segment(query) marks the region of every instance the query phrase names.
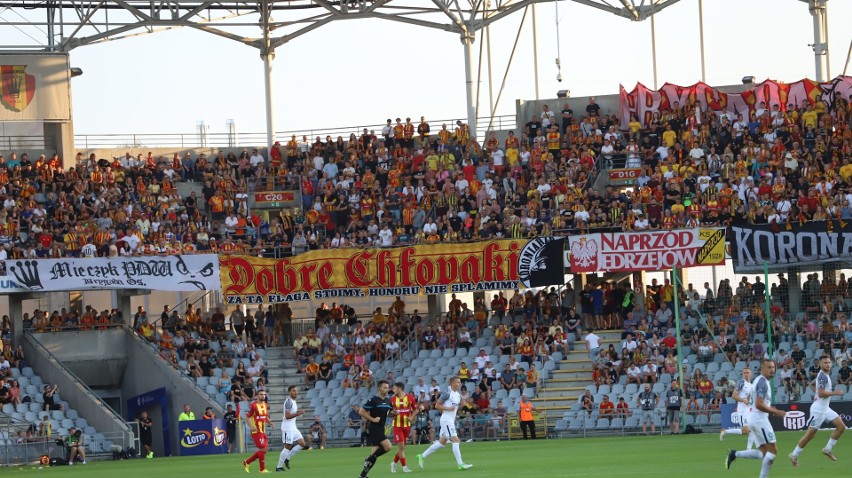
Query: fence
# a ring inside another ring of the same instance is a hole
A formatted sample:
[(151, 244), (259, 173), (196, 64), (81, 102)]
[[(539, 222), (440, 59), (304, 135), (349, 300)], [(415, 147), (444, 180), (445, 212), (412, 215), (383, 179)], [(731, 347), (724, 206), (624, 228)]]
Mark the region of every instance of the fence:
[[(187, 148), (200, 146), (228, 148), (266, 145), (266, 132), (244, 133), (194, 133), (136, 134), (75, 134), (75, 145), (79, 148), (91, 149), (96, 148), (152, 147), (172, 147)], [(371, 130), (380, 135), (384, 124), (373, 124), (369, 125), (343, 126), (324, 128), (291, 130), (276, 132), (274, 137), (283, 142), (294, 135), (299, 139), (305, 136), (312, 141), (317, 137), (330, 136), (334, 139), (339, 136), (348, 141), (350, 134), (360, 136), (364, 129)], [(518, 126), (515, 114), (491, 117), (477, 118), (477, 138), (484, 139), (489, 131), (515, 130)], [(440, 124), (446, 123), (451, 131), (454, 127), (456, 119), (429, 121), (434, 132), (438, 131)], [(487, 130), (490, 123), (491, 129)]]
[[(9, 432), (0, 432), (0, 442), (6, 442), (0, 448), (0, 466), (15, 466), (38, 463), (41, 456), (46, 455), (52, 458), (68, 458), (66, 447), (62, 444), (58, 444), (56, 440), (67, 438), (58, 435), (29, 437), (14, 435), (9, 435)], [(122, 433), (116, 432), (85, 436), (83, 443), (87, 459), (94, 458), (111, 457), (114, 449), (125, 449), (135, 445), (134, 440)]]
[[(4, 151), (23, 150), (56, 151), (56, 141), (54, 136), (44, 135), (36, 136), (0, 136), (0, 150)], [(32, 162), (36, 158), (30, 158)]]

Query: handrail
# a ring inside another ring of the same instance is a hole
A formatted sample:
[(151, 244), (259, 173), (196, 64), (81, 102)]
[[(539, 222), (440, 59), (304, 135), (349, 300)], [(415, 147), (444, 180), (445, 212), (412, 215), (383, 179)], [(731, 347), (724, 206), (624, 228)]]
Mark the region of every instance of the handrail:
[[(77, 134), (74, 138), (76, 147), (88, 149), (97, 148), (171, 147), (190, 148), (199, 147), (202, 142), (198, 132), (190, 133), (128, 133), (106, 134)], [(300, 139), (305, 135), (312, 141), (317, 137), (331, 136), (335, 138), (340, 135), (344, 140), (348, 140), (350, 134), (361, 135), (364, 129), (373, 130), (380, 134), (384, 124), (369, 124), (290, 130), (275, 132), (275, 137), (286, 142), (293, 134)], [(266, 144), (266, 132), (238, 133), (236, 143), (233, 133), (204, 133), (204, 147), (229, 148), (235, 149)], [(490, 117), (477, 118), (477, 126), (476, 137), (482, 141), (489, 131), (508, 130), (518, 129), (516, 114), (494, 116), (493, 123)], [(429, 122), (435, 133), (440, 128), (435, 126), (444, 123), (448, 124), (448, 128), (453, 129), (456, 120), (468, 121), (466, 118), (453, 118)], [(492, 127), (488, 129), (489, 122)]]
[(79, 386), (81, 386), (90, 399), (94, 399), (101, 407), (106, 409), (112, 416), (112, 418), (116, 420), (125, 428), (124, 433), (132, 433), (132, 431), (127, 423), (118, 412), (117, 412), (99, 396), (78, 376), (71, 370), (57, 357), (38, 340), (34, 335), (33, 331), (27, 329), (24, 336), (29, 339), (30, 344), (37, 348), (60, 368), (62, 373), (73, 379)]

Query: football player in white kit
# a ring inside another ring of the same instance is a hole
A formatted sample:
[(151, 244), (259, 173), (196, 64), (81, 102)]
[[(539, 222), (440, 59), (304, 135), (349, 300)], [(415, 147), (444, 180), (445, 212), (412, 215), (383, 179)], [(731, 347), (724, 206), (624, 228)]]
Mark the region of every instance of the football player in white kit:
[(305, 442), (302, 435), (296, 425), (296, 418), (304, 414), (305, 410), (298, 410), (298, 406), (296, 400), (298, 396), (298, 387), (294, 385), (288, 388), (288, 396), (284, 404), (284, 418), (281, 425), (283, 448), (280, 454), (276, 471), (284, 471), (284, 467), (290, 470), (289, 460), (295, 456), (299, 451), (305, 448)]
[(720, 433), (720, 441), (724, 440), (725, 436), (729, 434), (744, 435), (748, 436), (747, 446), (746, 449), (749, 450), (753, 448), (754, 438), (750, 433), (748, 425), (748, 418), (752, 412), (751, 403), (751, 380), (752, 374), (750, 368), (745, 368), (742, 372), (742, 377), (737, 383), (732, 395), (732, 397), (737, 403), (736, 413), (732, 417), (733, 422), (738, 428), (722, 429)]
[(830, 401), (832, 396), (843, 396), (842, 390), (833, 390), (830, 374), (832, 366), (832, 358), (824, 354), (819, 361), (820, 369), (815, 380), (815, 390), (814, 401), (810, 408), (810, 418), (807, 424), (808, 428), (805, 434), (800, 440), (794, 450), (789, 456), (793, 467), (798, 467), (798, 457), (805, 447), (813, 438), (823, 423), (829, 422), (836, 426), (826, 446), (822, 451), (832, 462), (837, 460), (831, 451), (846, 428), (842, 418), (830, 408)]
[(769, 420), (769, 415), (783, 417), (785, 412), (776, 408), (771, 405), (772, 390), (770, 380), (774, 377), (776, 369), (774, 361), (764, 358), (761, 362), (761, 373), (752, 384), (752, 411), (748, 420), (750, 433), (754, 435), (754, 440), (759, 449), (739, 451), (730, 450), (724, 464), (728, 470), (736, 458), (761, 459), (762, 463), (760, 478), (767, 478), (777, 454), (776, 437)]
[(434, 408), (442, 412), (439, 423), (440, 425), (440, 439), (434, 443), (423, 453), (417, 455), (418, 464), (421, 468), (425, 467), (424, 462), (425, 458), (444, 447), (449, 439), (452, 443), (453, 453), (456, 459), (459, 470), (465, 470), (470, 469), (473, 465), (463, 463), (462, 456), (460, 450), (460, 441), (458, 437), (455, 425), (457, 411), (460, 405), (461, 400), (461, 396), (459, 392), (461, 385), (461, 381), (459, 377), (455, 376), (449, 380), (449, 387), (440, 397)]

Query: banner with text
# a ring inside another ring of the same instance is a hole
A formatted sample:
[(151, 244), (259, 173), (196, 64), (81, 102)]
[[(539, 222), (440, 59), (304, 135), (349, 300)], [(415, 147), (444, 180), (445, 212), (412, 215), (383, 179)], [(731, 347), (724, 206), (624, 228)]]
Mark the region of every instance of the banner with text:
[(736, 119), (736, 114), (742, 114), (747, 122), (750, 112), (756, 111), (762, 101), (769, 109), (777, 104), (782, 111), (786, 111), (788, 103), (800, 108), (807, 104), (812, 105), (817, 101), (823, 101), (830, 105), (834, 103), (835, 98), (848, 98), (852, 91), (852, 77), (840, 76), (831, 81), (822, 83), (806, 79), (791, 83), (783, 83), (770, 80), (754, 85), (739, 93), (727, 93), (701, 82), (688, 86), (680, 86), (666, 83), (658, 90), (652, 90), (640, 83), (630, 92), (620, 86), (620, 114), (622, 127), (627, 128), (633, 114), (643, 126), (648, 126), (654, 114), (673, 110), (675, 106), (700, 105), (702, 111), (710, 110), (719, 115), (728, 114), (732, 119)]
[(655, 271), (687, 267), (715, 265), (722, 265), (725, 261), (725, 228), (697, 228), (677, 230), (600, 233), (573, 236), (569, 237), (569, 246), (565, 252), (564, 264), (574, 273), (585, 273), (603, 271), (630, 272), (635, 271)]
[(219, 258), (214, 254), (178, 256), (93, 258), (76, 259), (72, 258), (6, 261), (9, 278), (20, 287), (29, 291), (57, 291), (103, 289), (141, 289), (183, 291), (216, 290), (220, 288)]
[(732, 226), (730, 232), (731, 254), (735, 273), (763, 272), (765, 262), (771, 270), (779, 270), (786, 271), (787, 268), (804, 264), (812, 265), (836, 262), (847, 262), (852, 260), (852, 223), (833, 220), (829, 222), (825, 221), (808, 222), (801, 225), (794, 223), (788, 228), (783, 225), (758, 225)]
[[(808, 416), (806, 412), (810, 410), (811, 403), (792, 402), (794, 403), (787, 403), (773, 404), (777, 408), (785, 412), (784, 417), (770, 416), (769, 420), (775, 432), (784, 431), (802, 431), (807, 428)], [(831, 407), (840, 417), (848, 428), (852, 425), (852, 401), (832, 401)], [(722, 404), (721, 409), (721, 428), (732, 428), (737, 426), (736, 405), (732, 404)], [(831, 430), (836, 427), (830, 422), (819, 423), (819, 428), (825, 430)]]
[(310, 251), (288, 259), (272, 259), (243, 256), (220, 256), (222, 290), (227, 304), (272, 303), (331, 298), (433, 294), (513, 289), (518, 287), (519, 254), (527, 240), (499, 240), (479, 243), (422, 245), (387, 249), (338, 249)]

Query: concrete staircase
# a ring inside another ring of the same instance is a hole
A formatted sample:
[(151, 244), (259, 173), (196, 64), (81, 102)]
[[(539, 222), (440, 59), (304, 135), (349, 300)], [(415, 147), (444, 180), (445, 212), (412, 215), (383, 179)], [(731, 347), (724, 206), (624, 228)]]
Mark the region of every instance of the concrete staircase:
[(280, 430), (280, 424), (283, 417), (283, 406), (288, 395), (287, 390), (290, 385), (297, 385), (299, 389), (299, 396), (296, 401), (300, 410), (305, 410), (305, 414), (296, 419), (299, 428), (304, 435), (313, 420), (313, 410), (304, 390), (304, 376), (298, 372), (298, 363), (293, 357), (292, 347), (268, 347), (265, 360), (266, 366), (269, 376), (270, 385), (267, 390), (269, 404), (276, 430)]
[[(580, 338), (574, 345), (572, 350), (558, 363), (552, 373), (550, 378), (544, 381), (542, 389), (532, 401), (537, 409), (560, 413), (574, 408), (578, 400), (588, 385), (592, 384), (592, 365), (585, 347), (584, 341)], [(604, 348), (613, 343), (618, 350), (621, 339), (622, 330), (613, 330), (611, 331), (596, 331), (602, 340), (602, 347)]]

